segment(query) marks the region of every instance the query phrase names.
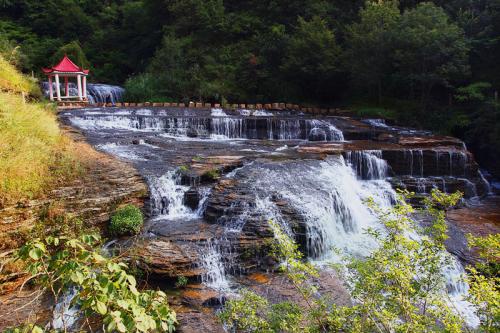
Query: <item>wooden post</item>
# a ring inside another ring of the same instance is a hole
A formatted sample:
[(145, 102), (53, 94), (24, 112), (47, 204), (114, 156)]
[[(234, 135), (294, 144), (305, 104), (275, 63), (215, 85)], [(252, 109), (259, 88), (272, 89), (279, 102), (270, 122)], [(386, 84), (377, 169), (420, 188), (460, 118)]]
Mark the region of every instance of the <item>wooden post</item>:
[(52, 101), (54, 100), (53, 91), (53, 84), (52, 77), (50, 74), (48, 77), (49, 88), (49, 92), (50, 100)]
[(56, 87), (56, 92), (57, 100), (60, 101), (61, 101), (60, 85), (59, 76), (58, 74), (55, 75)]
[(81, 75), (78, 74), (77, 77), (78, 94), (78, 97), (81, 102), (83, 98), (82, 97), (82, 88)]

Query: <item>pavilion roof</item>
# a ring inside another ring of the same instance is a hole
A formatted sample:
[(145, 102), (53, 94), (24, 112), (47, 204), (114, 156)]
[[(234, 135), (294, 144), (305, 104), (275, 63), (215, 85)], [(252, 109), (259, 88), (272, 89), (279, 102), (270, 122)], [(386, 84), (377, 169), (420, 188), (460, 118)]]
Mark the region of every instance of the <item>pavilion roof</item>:
[(58, 73), (69, 73), (82, 74), (87, 75), (89, 72), (89, 70), (84, 69), (78, 66), (65, 55), (61, 61), (55, 66), (48, 68), (42, 68), (42, 69), (45, 74)]

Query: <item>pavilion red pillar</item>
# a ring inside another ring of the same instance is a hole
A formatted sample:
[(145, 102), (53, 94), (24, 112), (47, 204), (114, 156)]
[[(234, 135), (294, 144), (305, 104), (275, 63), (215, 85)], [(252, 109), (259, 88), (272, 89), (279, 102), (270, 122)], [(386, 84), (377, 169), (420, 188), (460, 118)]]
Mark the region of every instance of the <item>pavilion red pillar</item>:
[(65, 89), (66, 97), (67, 97), (71, 96), (69, 94), (69, 85), (68, 78), (67, 76), (63, 77), (65, 78)]
[(49, 88), (50, 100), (52, 101), (54, 99), (53, 94), (53, 86), (52, 77), (50, 74), (48, 77)]

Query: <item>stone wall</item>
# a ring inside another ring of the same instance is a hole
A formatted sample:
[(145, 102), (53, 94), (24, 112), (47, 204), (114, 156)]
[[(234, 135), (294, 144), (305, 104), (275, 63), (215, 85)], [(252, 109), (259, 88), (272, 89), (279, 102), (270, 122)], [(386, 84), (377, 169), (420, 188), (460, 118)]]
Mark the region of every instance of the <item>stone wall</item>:
[[(191, 102), (187, 103), (179, 102), (180, 103), (172, 102), (159, 103), (143, 102), (126, 102), (122, 103), (120, 102), (115, 104), (107, 103), (87, 104), (91, 107), (165, 107), (194, 108), (207, 109), (214, 108), (235, 109), (262, 110), (275, 110), (279, 111), (286, 110), (295, 110), (310, 114), (321, 115), (346, 115), (350, 113), (350, 111), (338, 108), (323, 108), (304, 106), (288, 103), (259, 103), (251, 104), (241, 103), (227, 104), (223, 106), (218, 103), (211, 103)], [(62, 108), (79, 107), (77, 104), (70, 102), (65, 102), (65, 104), (61, 104)]]

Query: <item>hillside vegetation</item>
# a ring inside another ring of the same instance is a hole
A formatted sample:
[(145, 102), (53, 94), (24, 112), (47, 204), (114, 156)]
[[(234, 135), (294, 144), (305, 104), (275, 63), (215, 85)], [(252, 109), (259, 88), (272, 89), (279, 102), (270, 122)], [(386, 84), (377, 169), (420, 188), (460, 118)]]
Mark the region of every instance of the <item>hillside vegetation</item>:
[(112, 0), (106, 1), (84, 0), (28, 0), (24, 1), (4, 1), (0, 6), (0, 52), (11, 45), (19, 45), (18, 62), (25, 72), (41, 76), (40, 68), (57, 62), (65, 52), (81, 66), (90, 66), (90, 80), (104, 83), (125, 84), (129, 101), (186, 101), (199, 100), (212, 102), (251, 103), (285, 102), (318, 106), (348, 108), (358, 115), (389, 118), (403, 125), (419, 127), (458, 137), (465, 141), (483, 167), (500, 177), (500, 108), (495, 93), (500, 90), (500, 42), (500, 0), (348, 0), (337, 1), (319, 0), (243, 0)]
[(42, 194), (53, 185), (66, 179), (79, 170), (78, 165), (72, 151), (72, 142), (67, 138), (63, 136), (58, 126), (53, 106), (29, 100), (41, 95), (38, 86), (33, 80), (19, 73), (16, 68), (0, 56), (0, 206), (22, 199), (36, 197)]

